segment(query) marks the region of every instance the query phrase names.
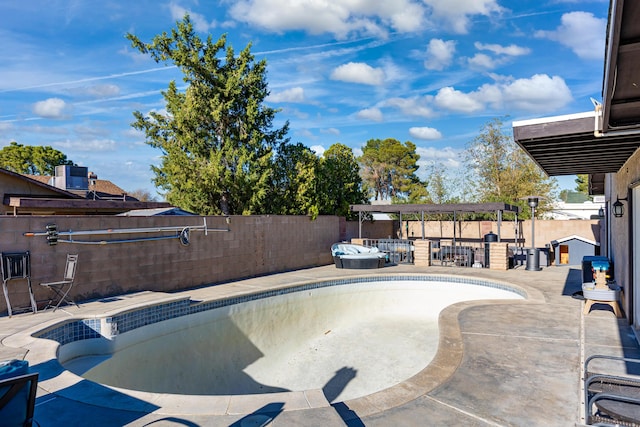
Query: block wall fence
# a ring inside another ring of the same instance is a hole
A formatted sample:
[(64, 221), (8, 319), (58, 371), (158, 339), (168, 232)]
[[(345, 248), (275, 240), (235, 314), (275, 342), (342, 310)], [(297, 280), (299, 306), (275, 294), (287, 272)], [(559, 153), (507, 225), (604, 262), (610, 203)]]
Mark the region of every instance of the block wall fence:
[[(600, 242), (601, 224), (599, 220), (536, 220), (534, 225), (535, 229), (535, 247), (542, 247), (554, 240), (576, 235), (586, 239)], [(399, 227), (398, 221), (379, 220), (375, 221), (363, 221), (362, 228), (362, 238), (401, 238), (420, 239), (422, 235), (422, 225), (420, 221), (408, 221), (408, 230), (406, 221)], [(484, 235), (490, 232), (498, 234), (498, 224), (494, 221), (461, 221), (456, 223), (456, 238), (474, 240), (483, 239)], [(502, 240), (512, 243), (517, 235), (525, 247), (531, 244), (531, 220), (520, 221), (517, 225), (514, 221), (504, 220), (501, 225), (500, 232)], [(453, 239), (454, 225), (452, 221), (425, 221), (425, 240)], [(358, 238), (358, 221), (348, 221), (347, 226), (347, 239)]]
[[(30, 252), (32, 285), (36, 298), (41, 304), (47, 302), (49, 294), (38, 283), (62, 279), (67, 253), (77, 253), (79, 258), (75, 284), (71, 296), (78, 301), (88, 300), (141, 291), (170, 292), (280, 272), (333, 264), (330, 248), (333, 243), (357, 238), (358, 222), (334, 216), (321, 216), (314, 220), (304, 216), (230, 216), (229, 231), (190, 231), (190, 245), (182, 245), (178, 239), (154, 240), (130, 243), (82, 244), (78, 241), (103, 241), (160, 236), (175, 236), (178, 232), (158, 232), (138, 234), (79, 235), (73, 236), (74, 243), (62, 243), (68, 237), (60, 236), (58, 245), (49, 246), (45, 236), (26, 237), (27, 232), (44, 233), (46, 224), (55, 223), (59, 232), (117, 229), (202, 226), (205, 218), (209, 229), (227, 229), (225, 217), (174, 216), (137, 217), (99, 216), (0, 216), (0, 252)], [(541, 247), (553, 239), (575, 235), (599, 241), (598, 221), (536, 221), (536, 246)], [(399, 235), (398, 221), (365, 221), (362, 225), (364, 238), (386, 238)], [(497, 231), (496, 224), (489, 221), (464, 222), (460, 225), (463, 238), (480, 238), (490, 231)], [(26, 281), (13, 280), (8, 283), (11, 304), (15, 307), (29, 306)], [(452, 223), (430, 221), (425, 224), (428, 239), (452, 237)], [(410, 237), (419, 238), (421, 231), (420, 222), (412, 222), (409, 227)], [(514, 232), (511, 223), (503, 222), (502, 237), (512, 239)], [(522, 229), (525, 239), (529, 238), (530, 222), (523, 222)], [(0, 297), (0, 313), (6, 313), (5, 299)], [(406, 229), (403, 224), (403, 233), (406, 238)]]
[[(0, 252), (30, 252), (32, 288), (39, 305), (48, 301), (49, 292), (38, 283), (63, 279), (66, 254), (78, 253), (78, 265), (72, 298), (81, 301), (141, 291), (169, 292), (250, 277), (329, 264), (333, 262), (330, 251), (331, 245), (340, 240), (341, 218), (334, 216), (322, 216), (314, 220), (304, 216), (230, 216), (229, 231), (190, 231), (189, 245), (182, 245), (178, 239), (154, 240), (130, 243), (86, 244), (61, 242), (68, 237), (60, 235), (58, 245), (49, 246), (45, 236), (25, 237), (24, 232), (44, 233), (46, 224), (55, 223), (59, 232), (72, 231), (167, 227), (202, 226), (205, 217), (208, 228), (228, 229), (224, 217), (175, 216), (135, 217), (102, 216), (21, 216), (15, 217), (0, 217)], [(177, 231), (131, 234), (75, 235), (72, 240), (93, 241), (150, 237), (163, 235), (175, 236)], [(27, 286), (25, 280), (12, 280), (7, 283), (12, 307), (24, 307), (29, 305)], [(0, 298), (0, 313), (7, 313), (4, 298)]]

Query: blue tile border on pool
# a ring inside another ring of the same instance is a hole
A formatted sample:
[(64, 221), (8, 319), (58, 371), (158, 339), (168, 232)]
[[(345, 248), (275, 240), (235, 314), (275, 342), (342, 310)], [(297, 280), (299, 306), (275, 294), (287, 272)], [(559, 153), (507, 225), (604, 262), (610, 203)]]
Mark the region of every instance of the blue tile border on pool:
[[(526, 292), (516, 287), (487, 280), (467, 277), (430, 275), (398, 275), (389, 277), (383, 276), (359, 277), (330, 280), (310, 283), (207, 302), (195, 303), (187, 298), (181, 300), (162, 303), (125, 312), (105, 318), (73, 320), (62, 323), (46, 329), (34, 335), (35, 337), (57, 341), (61, 346), (72, 342), (115, 335), (136, 329), (148, 325), (175, 318), (228, 306), (266, 298), (327, 287), (359, 283), (406, 281), (440, 282), (478, 285), (512, 292), (524, 298), (527, 298)], [(108, 327), (108, 331), (103, 330), (102, 319)]]

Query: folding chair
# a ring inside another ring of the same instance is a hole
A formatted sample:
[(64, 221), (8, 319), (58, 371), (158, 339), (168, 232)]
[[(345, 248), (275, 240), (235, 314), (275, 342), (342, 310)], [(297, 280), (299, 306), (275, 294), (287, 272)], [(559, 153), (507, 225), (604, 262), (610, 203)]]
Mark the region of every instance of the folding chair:
[(17, 280), (21, 279), (27, 282), (31, 305), (31, 309), (35, 314), (37, 311), (37, 305), (32, 290), (30, 275), (30, 256), (28, 251), (24, 252), (6, 253), (5, 252), (1, 253), (1, 266), (3, 290), (6, 302), (9, 317), (11, 317), (13, 312), (9, 298), (7, 283), (12, 280)]
[(49, 301), (46, 308), (54, 307), (54, 311), (58, 309), (60, 305), (64, 302), (75, 305), (79, 307), (77, 303), (72, 299), (68, 295), (73, 286), (77, 264), (78, 256), (77, 254), (68, 254), (66, 262), (63, 281), (42, 283), (39, 285), (49, 288), (54, 295)]
[(28, 369), (25, 361), (7, 361), (2, 363), (5, 365), (3, 369), (7, 371), (6, 374), (0, 374), (0, 418), (3, 426), (21, 426), (31, 427), (34, 423), (39, 424), (33, 420), (37, 389), (38, 373), (28, 373)]

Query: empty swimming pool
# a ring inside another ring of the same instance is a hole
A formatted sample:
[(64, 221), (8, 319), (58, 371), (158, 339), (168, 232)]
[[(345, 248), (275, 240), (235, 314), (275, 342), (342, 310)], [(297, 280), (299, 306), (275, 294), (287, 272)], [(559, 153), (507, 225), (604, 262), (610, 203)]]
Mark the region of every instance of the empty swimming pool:
[(137, 312), (123, 313), (118, 318), (100, 319), (101, 333), (92, 338), (66, 342), (59, 349), (59, 359), (66, 369), (91, 381), (122, 389), (144, 392), (189, 395), (241, 395), (321, 389), (329, 402), (342, 401), (364, 396), (400, 383), (424, 369), (435, 356), (438, 345), (438, 315), (445, 307), (463, 301), (491, 299), (523, 299), (523, 293), (515, 288), (486, 281), (464, 278), (419, 276), (352, 279), (318, 283), (237, 298), (207, 306), (200, 302), (186, 301), (186, 310), (167, 309), (162, 307), (149, 308), (139, 325), (129, 326)]

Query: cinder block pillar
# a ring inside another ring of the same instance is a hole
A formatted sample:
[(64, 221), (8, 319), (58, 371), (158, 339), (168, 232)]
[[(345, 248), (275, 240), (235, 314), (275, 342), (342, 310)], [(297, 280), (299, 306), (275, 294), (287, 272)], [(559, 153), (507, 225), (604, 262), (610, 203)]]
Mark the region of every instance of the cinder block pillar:
[(427, 267), (431, 265), (431, 260), (430, 256), (431, 250), (431, 242), (428, 240), (416, 240), (413, 242), (414, 246), (414, 265), (422, 267)]
[(495, 242), (496, 243), (490, 243), (490, 270), (508, 270), (508, 244)]

